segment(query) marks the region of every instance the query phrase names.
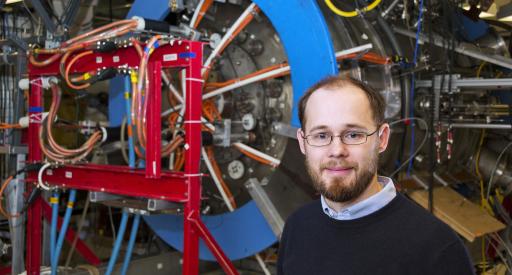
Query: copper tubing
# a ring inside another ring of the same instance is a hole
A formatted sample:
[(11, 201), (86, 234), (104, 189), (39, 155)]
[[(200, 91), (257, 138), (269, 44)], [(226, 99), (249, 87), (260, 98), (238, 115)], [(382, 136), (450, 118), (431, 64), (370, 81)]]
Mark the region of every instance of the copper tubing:
[(174, 151), (183, 143), (184, 139), (179, 135), (177, 135), (171, 142), (162, 148), (162, 150), (161, 154), (164, 156), (165, 156), (169, 155)]
[(235, 145), (236, 148), (242, 153), (248, 157), (254, 160), (263, 164), (268, 165), (274, 167), (275, 167), (275, 164), (267, 160), (253, 154)]
[[(219, 57), (224, 50), (239, 33), (251, 22), (255, 15), (255, 14), (259, 13), (260, 9), (258, 6), (255, 6), (252, 13), (250, 13), (245, 17), (241, 23), (233, 33), (224, 44), (218, 52), (217, 55)], [(211, 63), (206, 69), (203, 74), (203, 79), (206, 81), (208, 79), (209, 73), (211, 69)]]
[(71, 82), (69, 78), (69, 72), (72, 66), (76, 61), (84, 56), (92, 54), (94, 52), (91, 50), (83, 52), (82, 52), (78, 54), (71, 59), (69, 63), (66, 67), (64, 75), (64, 78), (69, 87), (70, 87), (76, 90), (84, 89), (90, 86), (90, 83), (85, 83), (81, 85), (76, 85), (72, 83)]
[[(34, 49), (34, 53), (54, 54), (48, 59), (41, 61), (37, 60), (31, 52), (29, 52), (29, 60), (31, 64), (37, 67), (41, 67), (49, 65), (59, 59), (63, 53), (84, 48), (100, 40), (116, 36), (121, 36), (135, 29), (137, 25), (136, 20), (124, 20), (115, 22), (101, 27), (92, 31), (78, 36), (63, 43), (59, 49)], [(108, 31), (109, 32), (98, 33), (120, 25), (121, 26)], [(86, 41), (80, 41), (86, 38), (88, 38)]]
[[(209, 89), (213, 88), (215, 89), (220, 88), (248, 79), (268, 72), (282, 68), (288, 66), (287, 62), (286, 63), (278, 64), (270, 66), (267, 67), (239, 78), (229, 80), (224, 82), (208, 83), (206, 84), (206, 88)], [(261, 80), (265, 80), (271, 78), (275, 78), (286, 75), (289, 75), (290, 73), (289, 71), (276, 75)]]
[(137, 21), (132, 19), (128, 19), (126, 20), (122, 20), (114, 22), (111, 23), (85, 33), (75, 37), (63, 43), (66, 45), (69, 45), (76, 42), (88, 37), (92, 36), (92, 35), (103, 31), (119, 25), (131, 25), (135, 23), (135, 27), (137, 23)]
[(55, 54), (51, 56), (51, 57), (42, 61), (36, 60), (36, 59), (30, 50), (28, 54), (29, 56), (29, 61), (33, 66), (38, 67), (43, 67), (48, 65), (54, 62), (60, 58), (62, 54)]
[(337, 57), (337, 61), (340, 61), (345, 59), (349, 59), (358, 58), (362, 60), (367, 62), (381, 65), (385, 65), (391, 63), (391, 62), (390, 58), (383, 56), (381, 56), (377, 54), (372, 52), (369, 52), (361, 55), (358, 53), (354, 53)]
[(10, 219), (20, 217), (21, 214), (19, 213), (11, 214), (6, 211), (3, 207), (3, 202), (2, 204), (3, 198), (3, 194), (6, 188), (12, 180), (13, 178), (13, 176), (9, 176), (4, 182), (1, 187), (0, 190), (0, 213), (8, 219)]
[(222, 188), (226, 194), (233, 209), (237, 209), (236, 203), (232, 194), (229, 188), (223, 179), (221, 171), (215, 159), (213, 149), (210, 145), (206, 149), (207, 154), (208, 158), (210, 161), (213, 169), (222, 187)]
[(205, 0), (200, 8), (200, 10), (198, 14), (197, 18), (192, 27), (193, 28), (195, 29), (200, 23), (202, 19), (206, 13), (206, 12), (212, 4), (213, 2), (213, 0)]
[[(98, 131), (92, 134), (90, 138), (78, 149), (67, 149), (62, 147), (56, 143), (51, 132), (53, 123), (58, 107), (60, 104), (60, 92), (56, 84), (52, 84), (52, 101), (49, 112), (45, 122), (45, 127), (41, 127), (39, 134), (39, 143), (44, 154), (49, 158), (57, 162), (66, 163), (78, 161), (84, 158), (91, 152), (95, 145), (101, 138), (102, 133)], [(43, 134), (43, 130), (45, 130), (49, 148), (48, 148), (44, 141)]]

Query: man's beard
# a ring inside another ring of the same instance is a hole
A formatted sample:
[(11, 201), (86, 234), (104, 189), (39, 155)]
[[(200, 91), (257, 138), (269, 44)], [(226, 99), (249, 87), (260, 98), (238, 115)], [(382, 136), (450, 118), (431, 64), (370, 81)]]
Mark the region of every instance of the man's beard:
[[(341, 160), (331, 160), (325, 163), (320, 164), (319, 170), (315, 170), (306, 155), (306, 167), (309, 174), (312, 179), (314, 187), (317, 191), (327, 199), (336, 202), (348, 202), (357, 198), (367, 189), (375, 175), (376, 175), (378, 163), (378, 150), (376, 149), (370, 153), (371, 155), (367, 162), (360, 166), (356, 163), (351, 163)], [(329, 179), (329, 184), (322, 179), (321, 175), (323, 170), (329, 167), (352, 167), (355, 173), (355, 178), (350, 175), (346, 177), (338, 177)]]

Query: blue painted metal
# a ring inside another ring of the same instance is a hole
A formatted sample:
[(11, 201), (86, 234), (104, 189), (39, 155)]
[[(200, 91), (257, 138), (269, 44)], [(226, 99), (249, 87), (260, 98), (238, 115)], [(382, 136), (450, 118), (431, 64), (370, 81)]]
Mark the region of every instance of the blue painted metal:
[(293, 111), (291, 124), (296, 127), (300, 126), (297, 110), (297, 104), (299, 99), (308, 88), (321, 79), (329, 75), (335, 75), (338, 73), (334, 50), (328, 28), (316, 1), (312, 0), (298, 0), (294, 1), (286, 0), (254, 0), (272, 23), (281, 40), (287, 55), (291, 70), (291, 76), (293, 88)]
[[(338, 73), (334, 50), (327, 26), (315, 0), (254, 0), (271, 22), (279, 36), (287, 55), (291, 70), (294, 104), (291, 125), (299, 126), (297, 107), (298, 100), (309, 87), (319, 80), (329, 75), (334, 75)], [(276, 241), (275, 237), (254, 202), (252, 201), (234, 212), (212, 217), (203, 217), (207, 226), (226, 253), (230, 259), (238, 259), (252, 255), (267, 247)], [(160, 237), (176, 248), (182, 249), (182, 216), (167, 216), (161, 217), (151, 216), (144, 219), (155, 230)], [(128, 18), (135, 15), (151, 19), (162, 20), (169, 14), (168, 0), (153, 0), (149, 6), (147, 1), (136, 0), (128, 14)], [(214, 260), (207, 248), (201, 243), (200, 250), (200, 258), (206, 260)], [(122, 97), (116, 97), (114, 93), (111, 99), (122, 101), (118, 105), (113, 101), (109, 108), (118, 108), (108, 113), (113, 113), (123, 107)], [(111, 89), (111, 93), (122, 91), (121, 87)], [(110, 118), (112, 125), (120, 125), (120, 118), (118, 124)], [(246, 228), (247, 223), (252, 225)]]
[(117, 127), (121, 125), (123, 118), (123, 112), (119, 112), (124, 108), (124, 99), (123, 95), (124, 85), (124, 76), (117, 76), (110, 80), (109, 87), (109, 107), (108, 113), (109, 123), (110, 127)]
[(460, 37), (469, 42), (474, 42), (478, 39), (486, 35), (489, 31), (490, 27), (488, 23), (481, 19), (474, 21), (465, 15), (460, 11), (456, 11), (453, 16), (454, 23), (457, 29), (457, 33)]
[[(202, 220), (227, 256), (232, 260), (236, 260), (250, 256), (266, 248), (276, 242), (277, 240), (270, 227), (257, 207), (254, 201), (251, 201), (233, 212), (214, 216), (201, 216)], [(171, 215), (152, 215), (148, 216), (143, 216), (146, 222), (164, 241), (180, 251), (183, 251), (183, 216)], [(215, 261), (214, 257), (202, 241), (200, 243), (200, 259), (204, 260)]]

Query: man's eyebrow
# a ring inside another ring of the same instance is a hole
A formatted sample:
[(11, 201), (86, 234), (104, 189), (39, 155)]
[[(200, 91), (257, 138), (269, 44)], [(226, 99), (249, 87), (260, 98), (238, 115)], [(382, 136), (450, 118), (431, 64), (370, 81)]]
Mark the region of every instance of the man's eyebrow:
[(310, 132), (318, 130), (324, 130), (329, 129), (329, 127), (325, 125), (318, 125), (316, 126), (315, 126), (309, 130)]
[(364, 126), (357, 124), (347, 124), (346, 127), (348, 129), (366, 130), (368, 130), (368, 128)]

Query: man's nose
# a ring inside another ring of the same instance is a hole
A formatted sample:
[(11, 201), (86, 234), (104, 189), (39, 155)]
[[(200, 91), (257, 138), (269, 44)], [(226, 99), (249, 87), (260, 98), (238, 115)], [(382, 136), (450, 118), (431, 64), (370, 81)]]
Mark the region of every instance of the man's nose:
[(332, 157), (343, 157), (347, 156), (349, 152), (348, 149), (348, 145), (344, 144), (341, 140), (341, 136), (334, 136), (332, 141), (329, 145), (329, 156)]

